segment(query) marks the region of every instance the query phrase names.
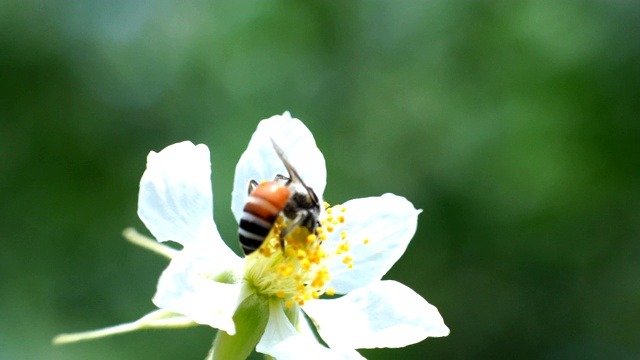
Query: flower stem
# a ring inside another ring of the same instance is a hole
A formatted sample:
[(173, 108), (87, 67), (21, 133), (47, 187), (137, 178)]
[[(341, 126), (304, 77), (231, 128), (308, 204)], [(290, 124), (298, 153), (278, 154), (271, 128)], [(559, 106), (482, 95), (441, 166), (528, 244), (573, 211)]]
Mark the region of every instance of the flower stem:
[(124, 230), (122, 234), (124, 238), (134, 244), (151, 251), (168, 258), (168, 259), (172, 259), (178, 252), (178, 251), (170, 247), (160, 243), (153, 239), (139, 233), (133, 227), (129, 227)]
[(77, 333), (61, 334), (55, 337), (52, 342), (57, 345), (95, 339), (134, 331), (144, 329), (175, 328), (183, 328), (199, 325), (186, 317), (163, 309), (159, 309), (151, 313), (136, 321), (104, 328)]

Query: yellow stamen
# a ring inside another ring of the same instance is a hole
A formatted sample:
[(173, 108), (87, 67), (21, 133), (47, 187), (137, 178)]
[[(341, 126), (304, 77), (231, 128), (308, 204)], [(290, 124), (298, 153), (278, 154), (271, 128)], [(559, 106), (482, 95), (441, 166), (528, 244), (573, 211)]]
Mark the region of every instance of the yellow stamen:
[[(345, 268), (353, 268), (353, 257), (349, 256), (350, 247), (346, 227), (339, 225), (345, 223), (345, 216), (339, 214), (344, 213), (345, 208), (340, 206), (329, 208), (329, 204), (325, 204), (327, 216), (320, 221), (320, 225), (313, 232), (303, 226), (296, 227), (282, 239), (281, 234), (290, 223), (283, 215), (279, 217), (260, 249), (246, 258), (245, 273), (245, 279), (254, 286), (259, 294), (280, 299), (286, 308), (290, 308), (297, 304), (301, 306), (314, 299), (319, 299), (324, 294), (331, 296), (335, 294), (335, 289), (327, 287), (331, 279), (328, 267), (329, 261), (338, 255)], [(328, 234), (333, 232), (339, 232), (341, 241), (325, 248)], [(281, 245), (283, 241), (286, 245), (283, 250)]]
[(310, 263), (309, 259), (304, 259), (301, 261), (301, 265), (302, 269), (307, 270), (309, 270), (311, 267), (311, 261)]

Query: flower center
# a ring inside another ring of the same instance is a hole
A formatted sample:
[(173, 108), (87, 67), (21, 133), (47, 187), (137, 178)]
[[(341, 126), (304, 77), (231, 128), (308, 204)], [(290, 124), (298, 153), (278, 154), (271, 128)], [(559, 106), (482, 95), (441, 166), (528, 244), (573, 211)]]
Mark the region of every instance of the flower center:
[(317, 234), (310, 233), (307, 228), (299, 226), (284, 237), (284, 249), (281, 249), (281, 234), (288, 224), (284, 217), (278, 218), (271, 231), (260, 248), (246, 258), (245, 267), (245, 280), (255, 288), (258, 294), (282, 299), (286, 307), (291, 307), (295, 304), (302, 306), (306, 302), (312, 299), (318, 299), (322, 294), (332, 295), (336, 292), (327, 286), (331, 278), (327, 266), (331, 260), (338, 256), (342, 256), (342, 263), (350, 269), (353, 265), (353, 258), (348, 255), (349, 247), (346, 230), (341, 230), (339, 238), (327, 235), (336, 232), (338, 228), (345, 229), (345, 216), (346, 208), (341, 206), (330, 207), (325, 202), (325, 212), (316, 231)]

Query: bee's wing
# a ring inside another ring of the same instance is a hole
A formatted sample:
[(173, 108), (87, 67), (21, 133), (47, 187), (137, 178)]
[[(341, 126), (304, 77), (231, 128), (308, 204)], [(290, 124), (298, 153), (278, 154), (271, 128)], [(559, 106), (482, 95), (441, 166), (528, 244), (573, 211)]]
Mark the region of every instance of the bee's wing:
[(276, 152), (283, 163), (289, 174), (290, 181), (300, 183), (307, 187), (304, 183), (295, 169), (289, 162), (285, 155), (283, 151), (272, 138), (270, 138), (273, 146)]

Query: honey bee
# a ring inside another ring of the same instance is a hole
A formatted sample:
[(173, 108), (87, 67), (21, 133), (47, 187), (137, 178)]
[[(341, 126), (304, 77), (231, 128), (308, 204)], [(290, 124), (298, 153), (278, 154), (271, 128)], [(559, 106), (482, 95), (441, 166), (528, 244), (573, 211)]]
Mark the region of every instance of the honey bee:
[(238, 234), (241, 247), (244, 254), (249, 255), (260, 247), (270, 232), (277, 218), (282, 214), (287, 221), (287, 225), (280, 234), (281, 247), (284, 251), (284, 237), (297, 227), (302, 226), (308, 229), (310, 233), (314, 233), (318, 225), (318, 218), (321, 212), (320, 202), (314, 191), (304, 183), (295, 169), (289, 162), (281, 148), (271, 139), (274, 149), (284, 165), (288, 173), (288, 177), (278, 174), (273, 181), (268, 181), (260, 183), (254, 180), (250, 180), (248, 188), (249, 196), (240, 219)]

